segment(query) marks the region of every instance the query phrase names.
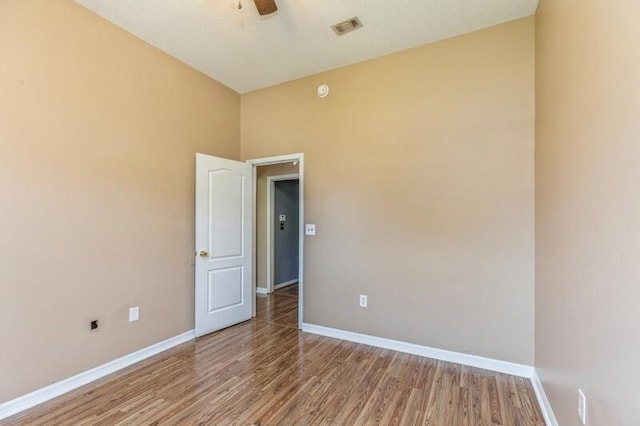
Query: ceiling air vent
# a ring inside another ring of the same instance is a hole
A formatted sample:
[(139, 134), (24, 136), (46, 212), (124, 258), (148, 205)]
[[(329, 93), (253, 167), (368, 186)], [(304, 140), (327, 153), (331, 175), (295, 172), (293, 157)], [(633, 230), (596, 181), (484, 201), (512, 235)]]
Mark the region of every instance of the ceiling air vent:
[(357, 16), (347, 20), (334, 25), (331, 27), (338, 36), (340, 36), (355, 30), (363, 26), (361, 22)]

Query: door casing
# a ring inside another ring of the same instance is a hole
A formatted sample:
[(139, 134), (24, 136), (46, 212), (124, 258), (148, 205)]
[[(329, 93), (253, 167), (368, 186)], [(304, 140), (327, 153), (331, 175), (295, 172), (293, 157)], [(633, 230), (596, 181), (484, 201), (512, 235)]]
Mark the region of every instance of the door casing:
[(273, 292), (275, 290), (274, 273), (275, 258), (274, 254), (275, 252), (274, 225), (273, 220), (274, 216), (275, 200), (274, 194), (275, 186), (275, 182), (287, 180), (299, 180), (299, 173), (291, 174), (272, 176), (267, 176), (267, 224), (266, 222), (267, 240), (268, 241), (266, 258), (267, 264), (267, 286), (269, 293)]
[[(299, 289), (298, 302), (298, 328), (302, 327), (304, 315), (304, 233), (305, 226), (304, 217), (304, 153), (291, 154), (246, 160), (246, 162), (252, 165), (253, 193), (253, 211), (252, 232), (254, 256), (254, 262), (256, 258), (256, 232), (257, 204), (257, 191), (255, 191), (257, 183), (257, 167), (262, 166), (293, 162), (298, 161), (299, 199), (299, 257), (298, 280)], [(256, 270), (255, 266), (252, 270), (253, 293), (254, 297), (253, 310), (253, 318), (256, 314), (255, 294), (257, 285), (256, 278)], [(271, 279), (271, 288), (273, 283)], [(272, 273), (271, 269), (268, 274)]]

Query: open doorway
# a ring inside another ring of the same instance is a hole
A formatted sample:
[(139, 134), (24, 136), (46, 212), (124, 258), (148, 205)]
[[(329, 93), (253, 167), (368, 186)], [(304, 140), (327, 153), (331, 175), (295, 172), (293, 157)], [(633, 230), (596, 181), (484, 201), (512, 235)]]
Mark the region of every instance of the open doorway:
[[(267, 176), (267, 185), (266, 244), (267, 248), (266, 259), (266, 286), (265, 293), (271, 293), (298, 284), (299, 250), (299, 176), (296, 172), (292, 174), (271, 176)], [(292, 166), (297, 168), (297, 164)]]
[(255, 205), (255, 291), (255, 320), (298, 329), (302, 323), (303, 277), (303, 183), (302, 154), (289, 156), (275, 157), (248, 161), (254, 166), (256, 200)]

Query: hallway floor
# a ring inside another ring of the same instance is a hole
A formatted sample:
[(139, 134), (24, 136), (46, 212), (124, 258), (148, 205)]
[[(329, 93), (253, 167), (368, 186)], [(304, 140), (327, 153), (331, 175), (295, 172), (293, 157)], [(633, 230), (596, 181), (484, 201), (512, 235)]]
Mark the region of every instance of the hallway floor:
[(256, 320), (272, 324), (295, 328), (298, 329), (298, 284), (294, 284), (277, 290), (270, 294), (256, 294)]

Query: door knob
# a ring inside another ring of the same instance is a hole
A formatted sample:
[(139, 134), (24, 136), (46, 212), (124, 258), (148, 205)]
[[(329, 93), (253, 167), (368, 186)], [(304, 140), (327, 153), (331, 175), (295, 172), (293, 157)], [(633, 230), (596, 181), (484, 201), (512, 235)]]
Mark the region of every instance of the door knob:
[(199, 252), (199, 256), (203, 257), (207, 257), (209, 254), (206, 250), (202, 250)]

